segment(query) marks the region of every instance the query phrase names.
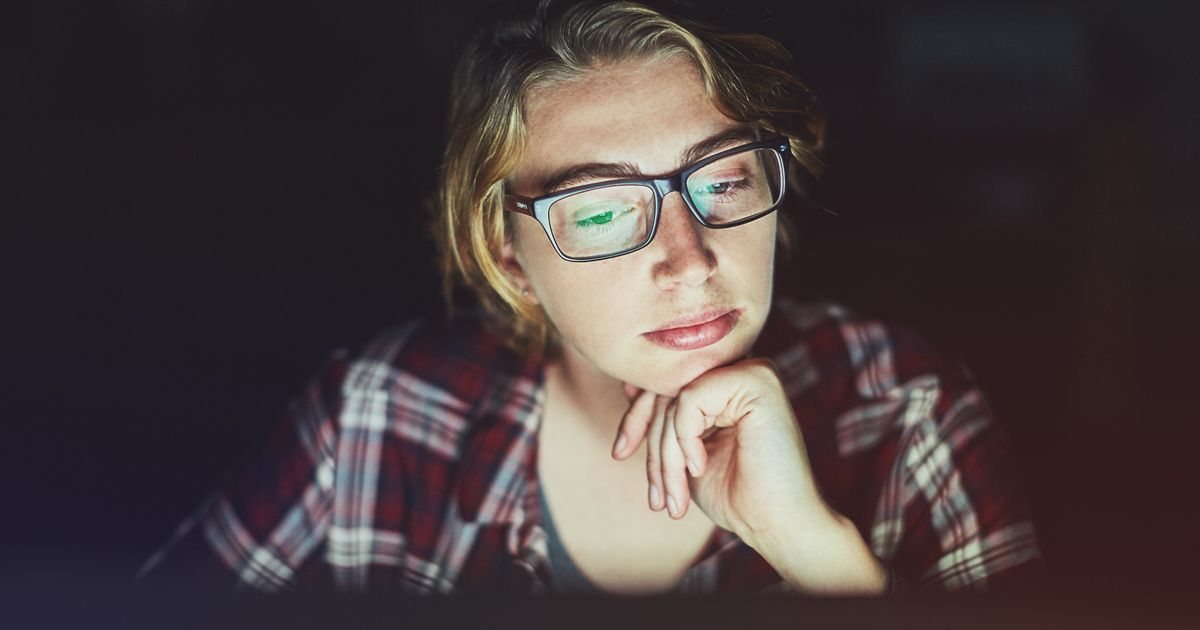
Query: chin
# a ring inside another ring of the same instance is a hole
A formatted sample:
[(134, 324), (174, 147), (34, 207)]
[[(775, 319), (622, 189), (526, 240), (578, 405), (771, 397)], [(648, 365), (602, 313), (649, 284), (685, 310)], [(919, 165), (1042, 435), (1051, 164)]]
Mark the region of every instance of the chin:
[[(642, 388), (663, 396), (674, 398), (687, 385), (702, 375), (714, 369), (737, 362), (748, 355), (751, 343), (717, 344), (725, 347), (718, 350), (705, 349), (686, 353), (681, 356), (675, 356), (654, 370)], [(681, 354), (671, 351), (665, 351), (676, 355)]]

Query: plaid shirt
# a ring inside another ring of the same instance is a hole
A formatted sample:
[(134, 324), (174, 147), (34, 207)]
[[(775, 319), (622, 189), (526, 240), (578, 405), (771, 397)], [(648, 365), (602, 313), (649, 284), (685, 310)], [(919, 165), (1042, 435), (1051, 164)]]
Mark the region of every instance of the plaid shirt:
[[(552, 591), (537, 497), (536, 448), (545, 397), (540, 360), (514, 355), (475, 318), (410, 324), (381, 334), (354, 360), (338, 352), (288, 413), (260, 456), (244, 463), (146, 564), (142, 573), (202, 575), (224, 583), (267, 591), (319, 584), (347, 590), (387, 587), (413, 593)], [(976, 590), (1026, 583), (1035, 571), (1039, 554), (1027, 508), (1002, 435), (980, 393), (961, 366), (909, 331), (859, 319), (836, 305), (805, 305), (779, 300), (756, 344), (756, 353), (773, 359), (802, 429), (816, 480), (830, 506), (853, 521), (877, 557), (907, 584), (921, 589)], [(784, 591), (789, 589), (761, 556), (732, 533), (718, 528), (676, 588), (679, 593), (738, 593)]]

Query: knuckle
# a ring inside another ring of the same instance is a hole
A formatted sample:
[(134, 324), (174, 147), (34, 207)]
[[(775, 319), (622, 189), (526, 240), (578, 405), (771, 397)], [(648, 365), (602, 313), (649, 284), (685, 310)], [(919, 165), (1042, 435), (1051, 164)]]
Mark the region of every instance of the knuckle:
[(754, 362), (753, 369), (764, 376), (777, 377), (778, 375), (778, 370), (774, 362), (768, 358), (764, 357), (760, 357), (753, 360)]
[(747, 360), (742, 366), (740, 374), (744, 382), (771, 383), (776, 383), (780, 381), (778, 371), (774, 363), (768, 359), (764, 358), (755, 358)]

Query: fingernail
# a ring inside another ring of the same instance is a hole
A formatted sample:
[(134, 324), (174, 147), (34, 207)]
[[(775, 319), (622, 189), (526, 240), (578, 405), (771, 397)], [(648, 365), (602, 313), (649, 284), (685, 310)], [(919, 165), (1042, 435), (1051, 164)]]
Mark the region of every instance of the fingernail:
[(659, 492), (657, 488), (658, 487), (651, 483), (649, 490), (651, 508), (656, 510), (659, 500)]
[(698, 471), (697, 467), (690, 459), (686, 459), (686, 464), (689, 471), (693, 477), (698, 477)]
[(626, 436), (622, 433), (618, 436), (613, 452), (614, 456), (619, 453), (623, 452), (627, 442)]
[(668, 494), (667, 499), (667, 503), (668, 511), (672, 518), (676, 516), (677, 507), (673, 497)]

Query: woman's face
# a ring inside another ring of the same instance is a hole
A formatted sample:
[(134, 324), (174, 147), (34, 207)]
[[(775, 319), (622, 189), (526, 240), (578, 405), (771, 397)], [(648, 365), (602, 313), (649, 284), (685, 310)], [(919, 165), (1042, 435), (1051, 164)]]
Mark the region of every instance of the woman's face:
[[(519, 276), (525, 276), (532, 298), (538, 300), (559, 332), (567, 359), (638, 387), (670, 397), (702, 373), (745, 357), (763, 326), (771, 301), (776, 222), (774, 214), (738, 227), (713, 231), (697, 222), (677, 192), (664, 198), (657, 235), (647, 247), (623, 256), (594, 262), (568, 262), (559, 257), (539, 223), (531, 217), (518, 216), (505, 262)], [(749, 129), (716, 110), (704, 90), (699, 74), (688, 60), (679, 57), (651, 62), (629, 62), (594, 70), (580, 78), (532, 91), (527, 111), (528, 141), (525, 154), (512, 183), (514, 193), (532, 197), (547, 194), (543, 184), (568, 169), (595, 165), (597, 173), (622, 173), (621, 177), (654, 176), (670, 173), (709, 154), (751, 141)], [(694, 148), (718, 136), (726, 139), (697, 156)], [(614, 177), (574, 178), (559, 189)]]

